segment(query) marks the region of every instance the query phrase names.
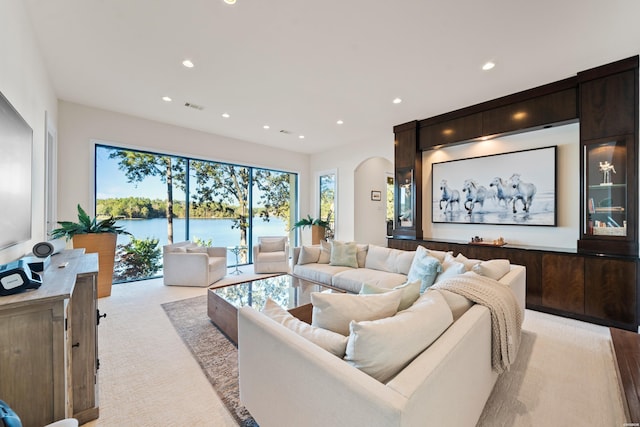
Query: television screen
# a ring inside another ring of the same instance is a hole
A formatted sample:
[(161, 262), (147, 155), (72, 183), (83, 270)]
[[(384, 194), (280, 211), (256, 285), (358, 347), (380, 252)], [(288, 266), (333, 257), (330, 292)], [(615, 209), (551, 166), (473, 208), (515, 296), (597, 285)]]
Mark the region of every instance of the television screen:
[(32, 139), (33, 133), (31, 128), (4, 96), (0, 93), (0, 229), (0, 250), (31, 239), (31, 197)]

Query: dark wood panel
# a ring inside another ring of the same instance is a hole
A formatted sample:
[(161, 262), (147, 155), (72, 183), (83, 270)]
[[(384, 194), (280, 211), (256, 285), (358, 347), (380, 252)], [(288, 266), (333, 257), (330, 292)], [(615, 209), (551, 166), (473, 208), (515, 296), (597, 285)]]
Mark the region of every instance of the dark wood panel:
[(637, 84), (637, 70), (630, 70), (624, 72), (580, 83), (580, 134), (582, 140), (595, 139), (615, 135), (632, 134), (635, 130), (635, 125), (637, 118), (638, 89)]
[(395, 168), (415, 168), (417, 150), (417, 120), (413, 122), (413, 127), (406, 126), (402, 128), (402, 130), (395, 133), (395, 141), (394, 145), (395, 157)]
[(584, 258), (579, 256), (551, 254), (544, 254), (542, 257), (542, 304), (545, 306), (580, 314), (584, 313), (585, 304), (584, 295)]
[[(396, 177), (395, 188), (396, 194), (400, 194), (400, 177), (412, 176), (413, 180), (411, 189), (412, 193), (413, 206), (412, 211), (412, 225), (409, 227), (401, 227), (397, 216), (395, 220), (395, 226), (393, 232), (394, 237), (411, 239), (422, 238), (422, 157), (417, 145), (418, 132), (417, 121), (394, 127), (395, 135), (395, 169)], [(395, 211), (400, 213), (399, 198), (395, 199)]]
[(575, 88), (562, 91), (542, 96), (489, 110), (483, 113), (483, 120), (482, 135), (493, 135), (511, 133), (539, 127), (549, 127), (555, 124), (561, 124), (578, 121), (577, 94)]
[(636, 303), (637, 260), (622, 260), (587, 257), (585, 263), (585, 314), (613, 322), (620, 322), (631, 326), (636, 323), (635, 313)]
[(440, 145), (449, 144), (471, 140), (483, 136), (483, 113), (475, 113), (467, 116), (428, 126), (420, 127), (419, 140), (418, 145), (420, 150), (426, 150)]

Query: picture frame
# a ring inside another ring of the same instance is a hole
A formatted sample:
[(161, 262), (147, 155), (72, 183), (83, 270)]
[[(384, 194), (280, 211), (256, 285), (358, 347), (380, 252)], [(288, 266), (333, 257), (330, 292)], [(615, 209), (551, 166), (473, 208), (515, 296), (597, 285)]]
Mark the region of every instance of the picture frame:
[(381, 201), (382, 199), (381, 195), (381, 191), (372, 190), (371, 193), (371, 200), (374, 201)]
[(457, 223), (480, 224), (557, 226), (557, 145), (539, 148), (442, 162), (432, 164), (432, 223)]

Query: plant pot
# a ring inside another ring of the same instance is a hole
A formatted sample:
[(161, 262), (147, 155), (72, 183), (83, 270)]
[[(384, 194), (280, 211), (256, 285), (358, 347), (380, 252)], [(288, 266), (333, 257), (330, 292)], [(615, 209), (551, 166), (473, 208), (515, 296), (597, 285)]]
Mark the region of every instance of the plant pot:
[(103, 297), (110, 296), (112, 286), (115, 256), (117, 236), (115, 233), (90, 233), (88, 234), (78, 234), (74, 236), (72, 240), (74, 248), (84, 248), (86, 253), (98, 253), (98, 259), (99, 265), (97, 289), (98, 294), (98, 298)]
[(324, 240), (326, 232), (326, 228), (318, 225), (313, 225), (311, 226), (312, 234), (312, 244), (315, 245), (320, 244), (320, 240)]

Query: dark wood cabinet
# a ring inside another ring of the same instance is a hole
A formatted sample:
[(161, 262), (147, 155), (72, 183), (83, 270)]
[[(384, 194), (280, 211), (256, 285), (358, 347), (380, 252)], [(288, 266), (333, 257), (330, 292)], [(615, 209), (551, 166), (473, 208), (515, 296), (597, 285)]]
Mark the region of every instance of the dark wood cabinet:
[(426, 150), (443, 145), (466, 141), (481, 137), (483, 134), (483, 117), (482, 113), (477, 113), (468, 115), (463, 117), (451, 119), (444, 122), (432, 124), (428, 120), (420, 122), (420, 130), (419, 149)]
[(418, 130), (417, 121), (404, 124), (394, 127), (395, 139), (395, 180), (394, 184), (395, 196), (395, 214), (393, 236), (397, 238), (422, 238), (422, 156), (418, 148)]
[(591, 257), (585, 265), (585, 314), (596, 318), (603, 319), (611, 325), (623, 328), (636, 325), (636, 315), (635, 310), (637, 298), (636, 292), (637, 272), (637, 260), (608, 259)]
[(578, 314), (584, 314), (585, 298), (585, 270), (584, 272), (585, 261), (583, 257), (572, 255), (546, 253), (542, 255), (542, 306), (568, 311)]

